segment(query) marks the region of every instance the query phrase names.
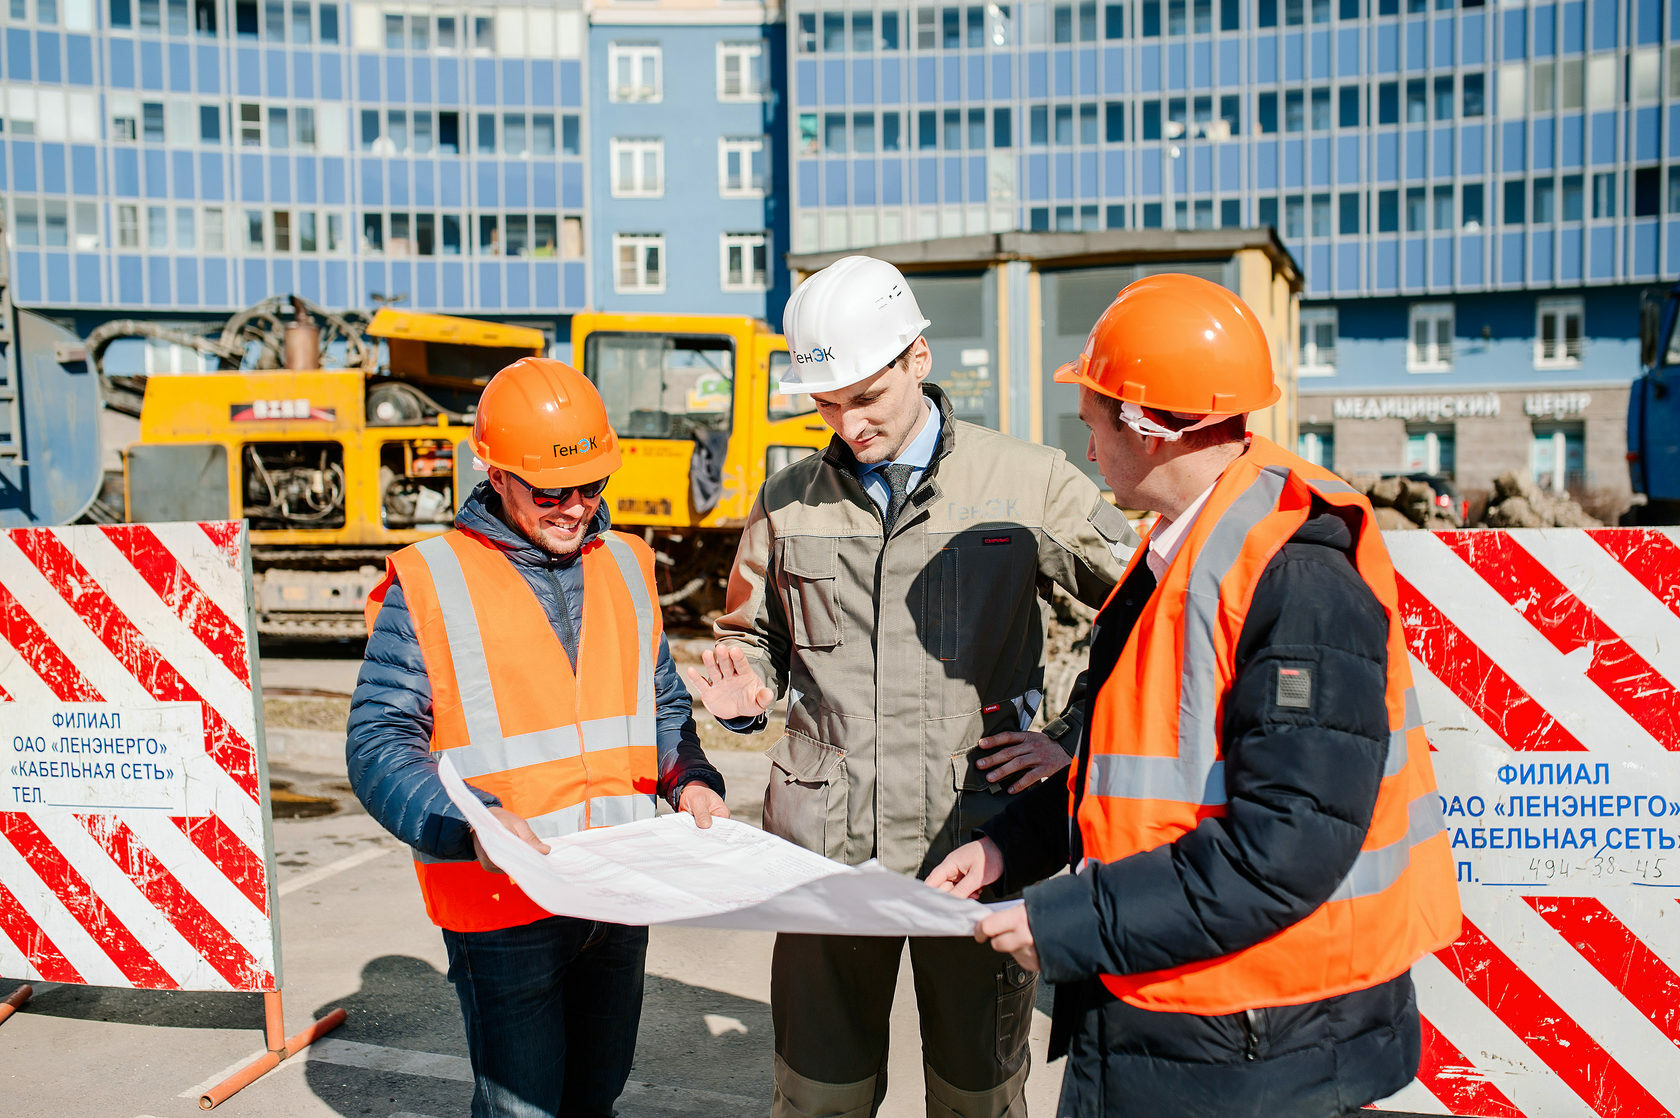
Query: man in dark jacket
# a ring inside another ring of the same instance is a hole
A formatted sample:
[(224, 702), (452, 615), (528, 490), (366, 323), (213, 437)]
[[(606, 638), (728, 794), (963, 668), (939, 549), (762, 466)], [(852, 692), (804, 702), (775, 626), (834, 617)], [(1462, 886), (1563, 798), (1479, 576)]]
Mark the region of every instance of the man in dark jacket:
[(992, 882), (1014, 890), (1071, 866), (1075, 872), (1026, 889), (1024, 905), (987, 917), (976, 935), (1058, 986), (1050, 1056), (1069, 1055), (1059, 1114), (1335, 1118), (1403, 1088), (1417, 1070), (1421, 1034), (1409, 965), (1457, 936), (1459, 908), (1424, 735), (1411, 718), (1410, 679), (1388, 563), (1368, 505), (1335, 477), (1244, 431), (1243, 413), (1276, 401), (1264, 335), (1250, 310), (1227, 291), (1191, 277), (1155, 276), (1127, 288), (1094, 329), (1084, 357), (1057, 377), (1081, 384), (1081, 417), (1091, 429), (1090, 452), (1122, 505), (1160, 512), (1146, 546), (1094, 623), (1083, 735), (1069, 786), (1035, 788), (928, 875), (929, 884), (967, 895)]
[[(441, 927), (464, 1017), (475, 1078), (473, 1118), (609, 1114), (628, 1077), (640, 1013), (647, 930), (548, 915), (533, 904), (488, 861), (438, 778), (436, 750), (448, 748), (460, 769), (472, 756), (503, 759), (462, 775), (502, 791), (473, 790), (504, 823), (539, 850), (568, 831), (653, 815), (652, 789), (703, 826), (726, 815), (723, 780), (701, 752), (688, 698), (657, 622), (649, 556), (636, 541), (612, 533), (600, 492), (620, 456), (598, 395), (582, 376), (558, 362), (526, 360), (498, 374), (481, 399), (473, 448), (491, 471), (458, 512), (455, 532), (399, 552), (369, 611), (375, 614), (348, 722), (347, 759), (350, 781), (362, 803), (381, 824), (413, 849), (428, 912)], [(584, 627), (587, 604), (593, 630), (619, 628), (617, 647), (646, 650), (646, 659), (625, 665), (632, 677), (651, 668), (651, 716), (602, 717), (596, 692), (618, 688), (617, 670)], [(475, 621), (527, 605), (543, 618), (503, 616), (503, 631), (534, 633), (542, 639), (513, 647)], [(474, 599), (461, 608), (439, 590), (454, 555), (465, 557), (454, 573)], [(514, 813), (502, 805), (536, 786), (543, 807)], [(490, 687), (473, 691), (465, 662), (474, 661)], [(639, 596), (645, 613), (611, 607)], [(536, 428), (518, 445), (513, 424)], [(624, 589), (609, 592), (622, 564)], [(530, 402), (546, 392), (547, 410)]]

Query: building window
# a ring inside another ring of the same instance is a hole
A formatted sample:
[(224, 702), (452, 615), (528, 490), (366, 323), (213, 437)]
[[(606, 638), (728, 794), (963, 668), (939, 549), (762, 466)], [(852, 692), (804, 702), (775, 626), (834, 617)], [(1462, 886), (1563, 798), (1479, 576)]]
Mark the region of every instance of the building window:
[(1452, 477), (1455, 467), (1455, 436), (1452, 428), (1443, 426), (1423, 426), (1407, 424), (1403, 472), (1435, 474)]
[(723, 42), (717, 46), (717, 96), (720, 101), (753, 101), (762, 99), (765, 90), (762, 74), (763, 44), (759, 42)]
[(660, 293), (664, 291), (665, 251), (663, 235), (637, 234), (615, 234), (613, 240), (615, 263), (615, 290), (620, 293)]
[(762, 233), (724, 234), (722, 238), (722, 269), (721, 286), (724, 291), (763, 291), (767, 284), (767, 237)]
[(202, 246), (205, 251), (220, 252), (225, 250), (224, 214), (221, 207), (207, 207), (204, 212)]
[(765, 182), (765, 143), (762, 137), (724, 138), (719, 140), (719, 192), (722, 197), (763, 197)]
[(165, 250), (169, 247), (168, 230), (168, 212), (165, 206), (148, 206), (147, 211), (147, 249)]
[(1583, 305), (1580, 299), (1541, 299), (1537, 305), (1535, 366), (1541, 368), (1578, 367), (1581, 363), (1583, 344)]
[(139, 248), (138, 206), (131, 204), (120, 204), (116, 207), (118, 230), (118, 246), (122, 248)]
[(1580, 423), (1535, 422), (1531, 444), (1531, 476), (1533, 481), (1543, 489), (1559, 494), (1569, 490), (1579, 491), (1584, 485), (1584, 426)]
[(1447, 303), (1424, 303), (1413, 305), (1410, 314), (1410, 333), (1408, 345), (1408, 370), (1413, 371), (1447, 371), (1451, 369), (1454, 321), (1453, 306)]
[(1297, 454), (1309, 462), (1328, 470), (1334, 470), (1334, 435), (1332, 426), (1302, 426), (1299, 432), (1297, 442)]
[(240, 142), (242, 146), (255, 147), (262, 147), (262, 127), (261, 106), (251, 103), (240, 103), (239, 108), (240, 132)]
[(1302, 376), (1320, 376), (1333, 375), (1336, 370), (1335, 350), (1337, 330), (1337, 310), (1333, 308), (1303, 308), (1300, 312), (1300, 347), (1298, 373)]
[(616, 197), (657, 197), (663, 195), (663, 141), (658, 139), (614, 139), (610, 142), (611, 172), (611, 192)]
[(608, 69), (609, 75), (609, 100), (616, 102), (656, 102), (662, 100), (661, 71), (661, 48), (656, 45), (613, 43), (609, 45)]

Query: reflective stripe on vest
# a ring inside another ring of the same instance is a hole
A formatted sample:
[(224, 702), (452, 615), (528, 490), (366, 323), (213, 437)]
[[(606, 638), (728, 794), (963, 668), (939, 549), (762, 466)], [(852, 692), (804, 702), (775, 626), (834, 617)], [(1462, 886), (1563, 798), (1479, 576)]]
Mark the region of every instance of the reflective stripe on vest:
[(1102, 978), (1113, 994), (1146, 1009), (1211, 1014), (1314, 1000), (1376, 984), (1457, 937), (1459, 915), (1451, 858), (1399, 617), (1393, 573), (1368, 504), (1349, 486), (1257, 437), (1215, 488), (1180, 552), (1139, 616), (1108, 679), (1095, 682), (1084, 784), (1075, 819), (1089, 863), (1111, 862), (1172, 842), (1209, 818), (1226, 815), (1228, 796), (1219, 722), (1224, 701), (1237, 672), (1236, 648), (1251, 597), (1270, 560), (1306, 521), (1315, 498), (1362, 514), (1351, 559), (1388, 619), (1387, 680), (1383, 697), (1390, 724), (1381, 784), (1365, 843), (1323, 906), (1248, 949), (1155, 972)]

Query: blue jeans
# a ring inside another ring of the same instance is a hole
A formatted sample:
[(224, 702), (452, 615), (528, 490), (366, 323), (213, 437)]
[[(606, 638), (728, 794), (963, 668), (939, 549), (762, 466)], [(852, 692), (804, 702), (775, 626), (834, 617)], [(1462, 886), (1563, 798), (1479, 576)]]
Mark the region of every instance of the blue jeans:
[(487, 932), (464, 933), (442, 930), (449, 960), (448, 978), (455, 986), (462, 1009), (475, 1085), (471, 1109), (472, 1118), (610, 1118), (631, 1069), (642, 1003), (648, 929), (553, 916), (529, 925)]

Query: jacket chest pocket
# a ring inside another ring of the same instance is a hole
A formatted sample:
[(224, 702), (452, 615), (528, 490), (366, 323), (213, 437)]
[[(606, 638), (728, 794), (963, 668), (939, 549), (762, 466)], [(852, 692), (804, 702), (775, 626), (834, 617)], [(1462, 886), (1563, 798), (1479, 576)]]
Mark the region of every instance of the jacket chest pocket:
[(838, 543), (834, 538), (796, 536), (783, 540), (780, 567), (784, 576), (787, 607), (794, 645), (801, 648), (830, 648), (842, 644), (838, 592)]

